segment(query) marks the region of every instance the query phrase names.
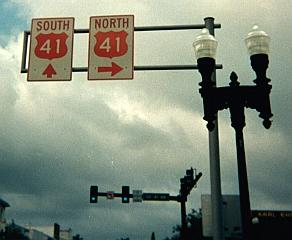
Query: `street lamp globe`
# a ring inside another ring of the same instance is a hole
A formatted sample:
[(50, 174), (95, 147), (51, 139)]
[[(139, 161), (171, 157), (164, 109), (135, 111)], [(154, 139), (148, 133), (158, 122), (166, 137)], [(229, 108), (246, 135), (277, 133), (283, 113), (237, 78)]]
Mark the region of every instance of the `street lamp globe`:
[(269, 63), (269, 55), (268, 57), (270, 39), (269, 35), (265, 32), (259, 29), (258, 25), (254, 25), (251, 32), (250, 31), (245, 39), (245, 43), (250, 57), (252, 69), (255, 71), (257, 78), (253, 81), (258, 85), (267, 85), (269, 81), (271, 80), (266, 77), (266, 73)]
[(194, 49), (196, 58), (197, 60), (201, 58), (210, 58), (215, 59), (216, 55), (216, 51), (218, 43), (216, 39), (210, 34), (208, 29), (204, 28), (201, 32), (197, 37), (193, 44)]
[(258, 25), (254, 25), (252, 28), (252, 31), (250, 31), (245, 39), (245, 43), (249, 54), (251, 56), (258, 54), (268, 54), (269, 52), (269, 47), (270, 39), (269, 35), (265, 32), (259, 29)]

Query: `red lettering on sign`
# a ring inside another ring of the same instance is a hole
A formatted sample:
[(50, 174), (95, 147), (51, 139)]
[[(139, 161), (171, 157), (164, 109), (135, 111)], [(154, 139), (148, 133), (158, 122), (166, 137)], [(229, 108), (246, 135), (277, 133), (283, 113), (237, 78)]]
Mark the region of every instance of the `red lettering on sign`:
[(124, 31), (116, 32), (110, 31), (108, 32), (97, 32), (95, 36), (96, 40), (96, 44), (94, 48), (94, 51), (97, 56), (110, 58), (122, 56), (126, 54), (128, 50), (128, 46), (126, 40), (128, 33)]
[(63, 32), (64, 33), (58, 34), (53, 33), (47, 34), (40, 34), (36, 35), (37, 45), (34, 52), (36, 56), (43, 59), (47, 59), (51, 60), (55, 58), (60, 58), (65, 56), (67, 52), (68, 49), (66, 43), (68, 36), (67, 34)]

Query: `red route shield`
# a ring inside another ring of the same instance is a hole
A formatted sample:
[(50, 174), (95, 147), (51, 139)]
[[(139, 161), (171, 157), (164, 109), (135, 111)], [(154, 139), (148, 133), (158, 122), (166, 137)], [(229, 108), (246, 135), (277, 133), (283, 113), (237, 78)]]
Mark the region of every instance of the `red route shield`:
[(126, 41), (128, 34), (126, 31), (122, 31), (116, 32), (111, 31), (107, 32), (98, 32), (95, 34), (96, 42), (94, 49), (94, 51), (97, 56), (109, 58), (118, 57), (122, 56), (126, 54), (128, 50), (128, 45)]
[(58, 34), (53, 33), (47, 34), (40, 34), (36, 36), (37, 44), (36, 48), (35, 49), (35, 55), (40, 58), (44, 59), (48, 59), (51, 60), (55, 58), (60, 58), (65, 56), (68, 50), (66, 43), (68, 36), (65, 32)]

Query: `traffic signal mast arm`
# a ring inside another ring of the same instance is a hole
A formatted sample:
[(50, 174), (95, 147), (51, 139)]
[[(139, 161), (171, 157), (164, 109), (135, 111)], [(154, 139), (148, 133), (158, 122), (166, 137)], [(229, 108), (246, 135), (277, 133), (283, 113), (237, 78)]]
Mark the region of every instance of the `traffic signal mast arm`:
[[(109, 196), (108, 195), (108, 192), (98, 192), (98, 196), (105, 197)], [(113, 195), (116, 199), (117, 196), (117, 198), (122, 197), (122, 193), (113, 193)], [(129, 198), (133, 198), (133, 194), (129, 194)]]
[[(143, 201), (179, 201), (179, 196), (171, 196), (167, 193), (143, 193), (142, 197), (143, 199)], [(97, 196), (103, 197), (107, 197), (108, 196), (108, 192), (98, 192)], [(122, 198), (122, 193), (113, 193), (114, 198)], [(133, 198), (133, 194), (128, 194), (129, 198)]]

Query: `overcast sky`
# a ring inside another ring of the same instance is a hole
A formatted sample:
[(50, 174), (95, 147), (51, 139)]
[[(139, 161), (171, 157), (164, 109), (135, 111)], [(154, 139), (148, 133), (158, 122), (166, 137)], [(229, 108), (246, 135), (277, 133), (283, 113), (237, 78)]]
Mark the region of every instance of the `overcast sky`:
[[(15, 219), (15, 223), (36, 226), (47, 226), (57, 222), (64, 228), (71, 227), (75, 233), (80, 233), (84, 240), (112, 240), (128, 236), (132, 240), (150, 239), (151, 233), (155, 231), (157, 240), (172, 235), (172, 226), (180, 223), (180, 205), (175, 202), (151, 202), (122, 204), (121, 199), (109, 200), (100, 197), (98, 204), (89, 204), (89, 185), (98, 185), (100, 190), (121, 192), (121, 185), (129, 185), (131, 190), (140, 189), (146, 192), (165, 192), (177, 196), (179, 189), (179, 180), (191, 166), (202, 172), (203, 176), (189, 198), (187, 210), (201, 208), (200, 195), (210, 193), (208, 135), (203, 117), (202, 100), (198, 91), (201, 79), (198, 71), (135, 72), (133, 81), (87, 81), (87, 73), (73, 73), (72, 82), (34, 83), (26, 81), (26, 74), (20, 74), (20, 67), (24, 30), (29, 30), (32, 17), (75, 17), (75, 28), (88, 28), (90, 16), (125, 14), (135, 14), (135, 26), (195, 24), (203, 23), (203, 17), (211, 16), (223, 27), (215, 30), (218, 42), (217, 63), (223, 64), (224, 69), (217, 71), (218, 86), (228, 85), (230, 71), (236, 71), (242, 84), (251, 84), (255, 76), (250, 66), (243, 40), (255, 22), (271, 36), (271, 51), (268, 75), (272, 80), (273, 87), (271, 97), (272, 111), (274, 115), (271, 129), (265, 130), (255, 110), (246, 109), (246, 126), (244, 130), (251, 205), (252, 209), (292, 210), (292, 173), (291, 156), (292, 130), (291, 126), (292, 112), (291, 78), (292, 74), (291, 45), (292, 34), (291, 27), (292, 2), (288, 0), (182, 0), (178, 1), (170, 0), (63, 0), (1, 0), (0, 5), (0, 100), (0, 197), (11, 205), (6, 214), (8, 220)], [(137, 65), (195, 64), (192, 44), (199, 30), (163, 32), (135, 32), (134, 60)], [(234, 132), (230, 125), (229, 111), (219, 113), (221, 173), (223, 194), (238, 194), (236, 155)], [(87, 67), (88, 34), (75, 35), (74, 46), (73, 67)]]

